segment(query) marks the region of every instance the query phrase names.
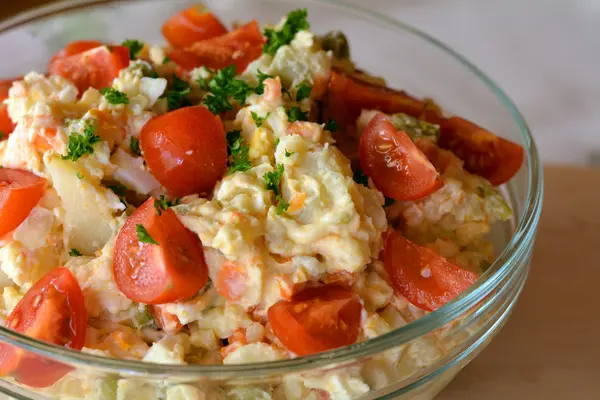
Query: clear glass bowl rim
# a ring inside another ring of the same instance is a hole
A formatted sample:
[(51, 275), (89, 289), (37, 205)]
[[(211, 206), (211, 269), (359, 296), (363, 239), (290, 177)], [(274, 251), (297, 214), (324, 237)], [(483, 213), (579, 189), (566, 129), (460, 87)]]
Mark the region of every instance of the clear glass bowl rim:
[[(498, 85), (464, 57), (443, 43), (416, 28), (387, 16), (359, 6), (348, 4), (341, 0), (309, 0), (313, 3), (336, 7), (345, 12), (415, 36), (454, 58), (488, 87), (509, 112), (521, 133), (527, 158), (529, 187), (525, 199), (523, 215), (516, 228), (511, 239), (492, 265), (480, 279), (465, 292), (439, 309), (401, 328), (368, 341), (315, 355), (280, 361), (235, 365), (167, 365), (109, 358), (72, 350), (42, 342), (0, 326), (0, 341), (14, 345), (27, 351), (83, 368), (91, 368), (109, 373), (124, 373), (152, 378), (166, 377), (189, 378), (195, 377), (218, 378), (247, 378), (281, 374), (323, 367), (333, 367), (366, 356), (372, 355), (400, 345), (441, 327), (475, 306), (483, 299), (508, 275), (525, 266), (523, 261), (531, 247), (541, 212), (543, 192), (543, 171), (537, 148), (526, 122), (513, 102)], [(0, 33), (44, 17), (92, 6), (114, 3), (130, 3), (149, 0), (64, 0), (52, 4), (32, 9), (0, 22)]]

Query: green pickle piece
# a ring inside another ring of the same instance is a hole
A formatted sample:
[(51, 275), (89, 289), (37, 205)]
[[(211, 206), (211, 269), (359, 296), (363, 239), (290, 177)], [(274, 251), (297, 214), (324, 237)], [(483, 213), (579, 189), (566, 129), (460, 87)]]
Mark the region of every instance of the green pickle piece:
[(323, 50), (332, 51), (335, 58), (340, 59), (350, 59), (350, 51), (349, 44), (347, 38), (344, 33), (338, 30), (334, 30), (329, 32), (318, 38), (319, 41)]
[(489, 184), (485, 183), (478, 186), (477, 189), (477, 194), (484, 199), (486, 212), (491, 215), (497, 216), (500, 219), (504, 221), (508, 219), (512, 216), (512, 211), (510, 207), (501, 194), (494, 188)]
[(416, 141), (420, 139), (430, 139), (434, 141), (438, 140), (440, 133), (440, 129), (439, 125), (429, 123), (413, 117), (403, 113), (392, 114), (391, 121), (395, 128), (406, 132), (413, 141)]

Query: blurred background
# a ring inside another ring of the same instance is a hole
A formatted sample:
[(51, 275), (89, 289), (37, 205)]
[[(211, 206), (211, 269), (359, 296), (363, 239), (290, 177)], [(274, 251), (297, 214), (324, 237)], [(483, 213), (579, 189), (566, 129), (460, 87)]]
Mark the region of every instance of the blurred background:
[[(600, 307), (598, 284), (600, 280), (600, 205), (600, 15), (600, 0), (346, 0), (416, 26), (452, 47), (484, 71), (512, 98), (526, 118), (534, 135), (545, 165), (545, 201), (533, 258), (533, 268), (526, 287), (510, 321), (490, 346), (461, 373), (440, 396), (439, 400), (504, 400), (508, 398), (533, 400), (600, 399), (600, 364), (597, 359), (600, 354), (600, 322), (596, 316)], [(6, 18), (28, 8), (52, 2), (48, 0), (0, 0), (0, 18)], [(410, 62), (385, 55), (380, 62)], [(3, 49), (5, 57), (12, 51), (21, 51), (18, 43), (13, 49)]]

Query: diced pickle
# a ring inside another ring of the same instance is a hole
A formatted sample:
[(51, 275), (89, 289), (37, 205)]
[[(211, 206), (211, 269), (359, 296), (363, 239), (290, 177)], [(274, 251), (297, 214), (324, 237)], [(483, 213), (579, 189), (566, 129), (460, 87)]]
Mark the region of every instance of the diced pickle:
[(406, 132), (413, 141), (420, 139), (431, 139), (436, 142), (439, 137), (440, 129), (439, 125), (429, 123), (418, 119), (403, 113), (398, 113), (393, 115), (391, 121), (395, 128)]
[(332, 51), (335, 58), (342, 59), (350, 59), (350, 50), (348, 41), (344, 33), (340, 31), (336, 30), (335, 31), (331, 31), (320, 37), (319, 36), (319, 41), (323, 50)]

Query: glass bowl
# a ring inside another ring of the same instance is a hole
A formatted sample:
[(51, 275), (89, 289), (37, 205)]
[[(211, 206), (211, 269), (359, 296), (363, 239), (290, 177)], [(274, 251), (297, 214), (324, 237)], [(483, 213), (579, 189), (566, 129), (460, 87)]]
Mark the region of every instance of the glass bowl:
[[(526, 159), (521, 170), (502, 190), (514, 211), (513, 221), (493, 227), (492, 236), (498, 254), (495, 262), (471, 288), (438, 310), (396, 330), (362, 343), (311, 356), (282, 361), (242, 365), (165, 365), (106, 358), (49, 345), (0, 327), (0, 340), (47, 359), (71, 366), (73, 370), (53, 387), (39, 390), (20, 385), (11, 378), (0, 378), (0, 391), (18, 398), (154, 399), (285, 399), (326, 398), (317, 392), (309, 395), (297, 390), (299, 381), (327, 377), (333, 389), (333, 398), (376, 398), (431, 399), (471, 360), (488, 344), (506, 322), (525, 282), (541, 207), (542, 193), (542, 170), (536, 147), (526, 124), (516, 107), (496, 84), (462, 56), (423, 32), (383, 15), (331, 0), (207, 0), (206, 4), (225, 22), (255, 18), (262, 23), (275, 22), (292, 9), (307, 7), (313, 31), (320, 33), (339, 28), (348, 35), (353, 58), (363, 69), (386, 78), (390, 85), (420, 96), (434, 98), (450, 113), (465, 117), (525, 147)], [(167, 16), (192, 2), (182, 0), (124, 1), (73, 0), (58, 3), (24, 13), (0, 24), (0, 46), (8, 56), (0, 66), (0, 78), (18, 76), (31, 70), (44, 71), (48, 59), (67, 42), (78, 39), (97, 39), (109, 42), (120, 42), (126, 38), (140, 38), (149, 42), (162, 42), (160, 28)], [(364, 383), (360, 384), (351, 378), (359, 375)], [(389, 365), (386, 360), (399, 361)]]

